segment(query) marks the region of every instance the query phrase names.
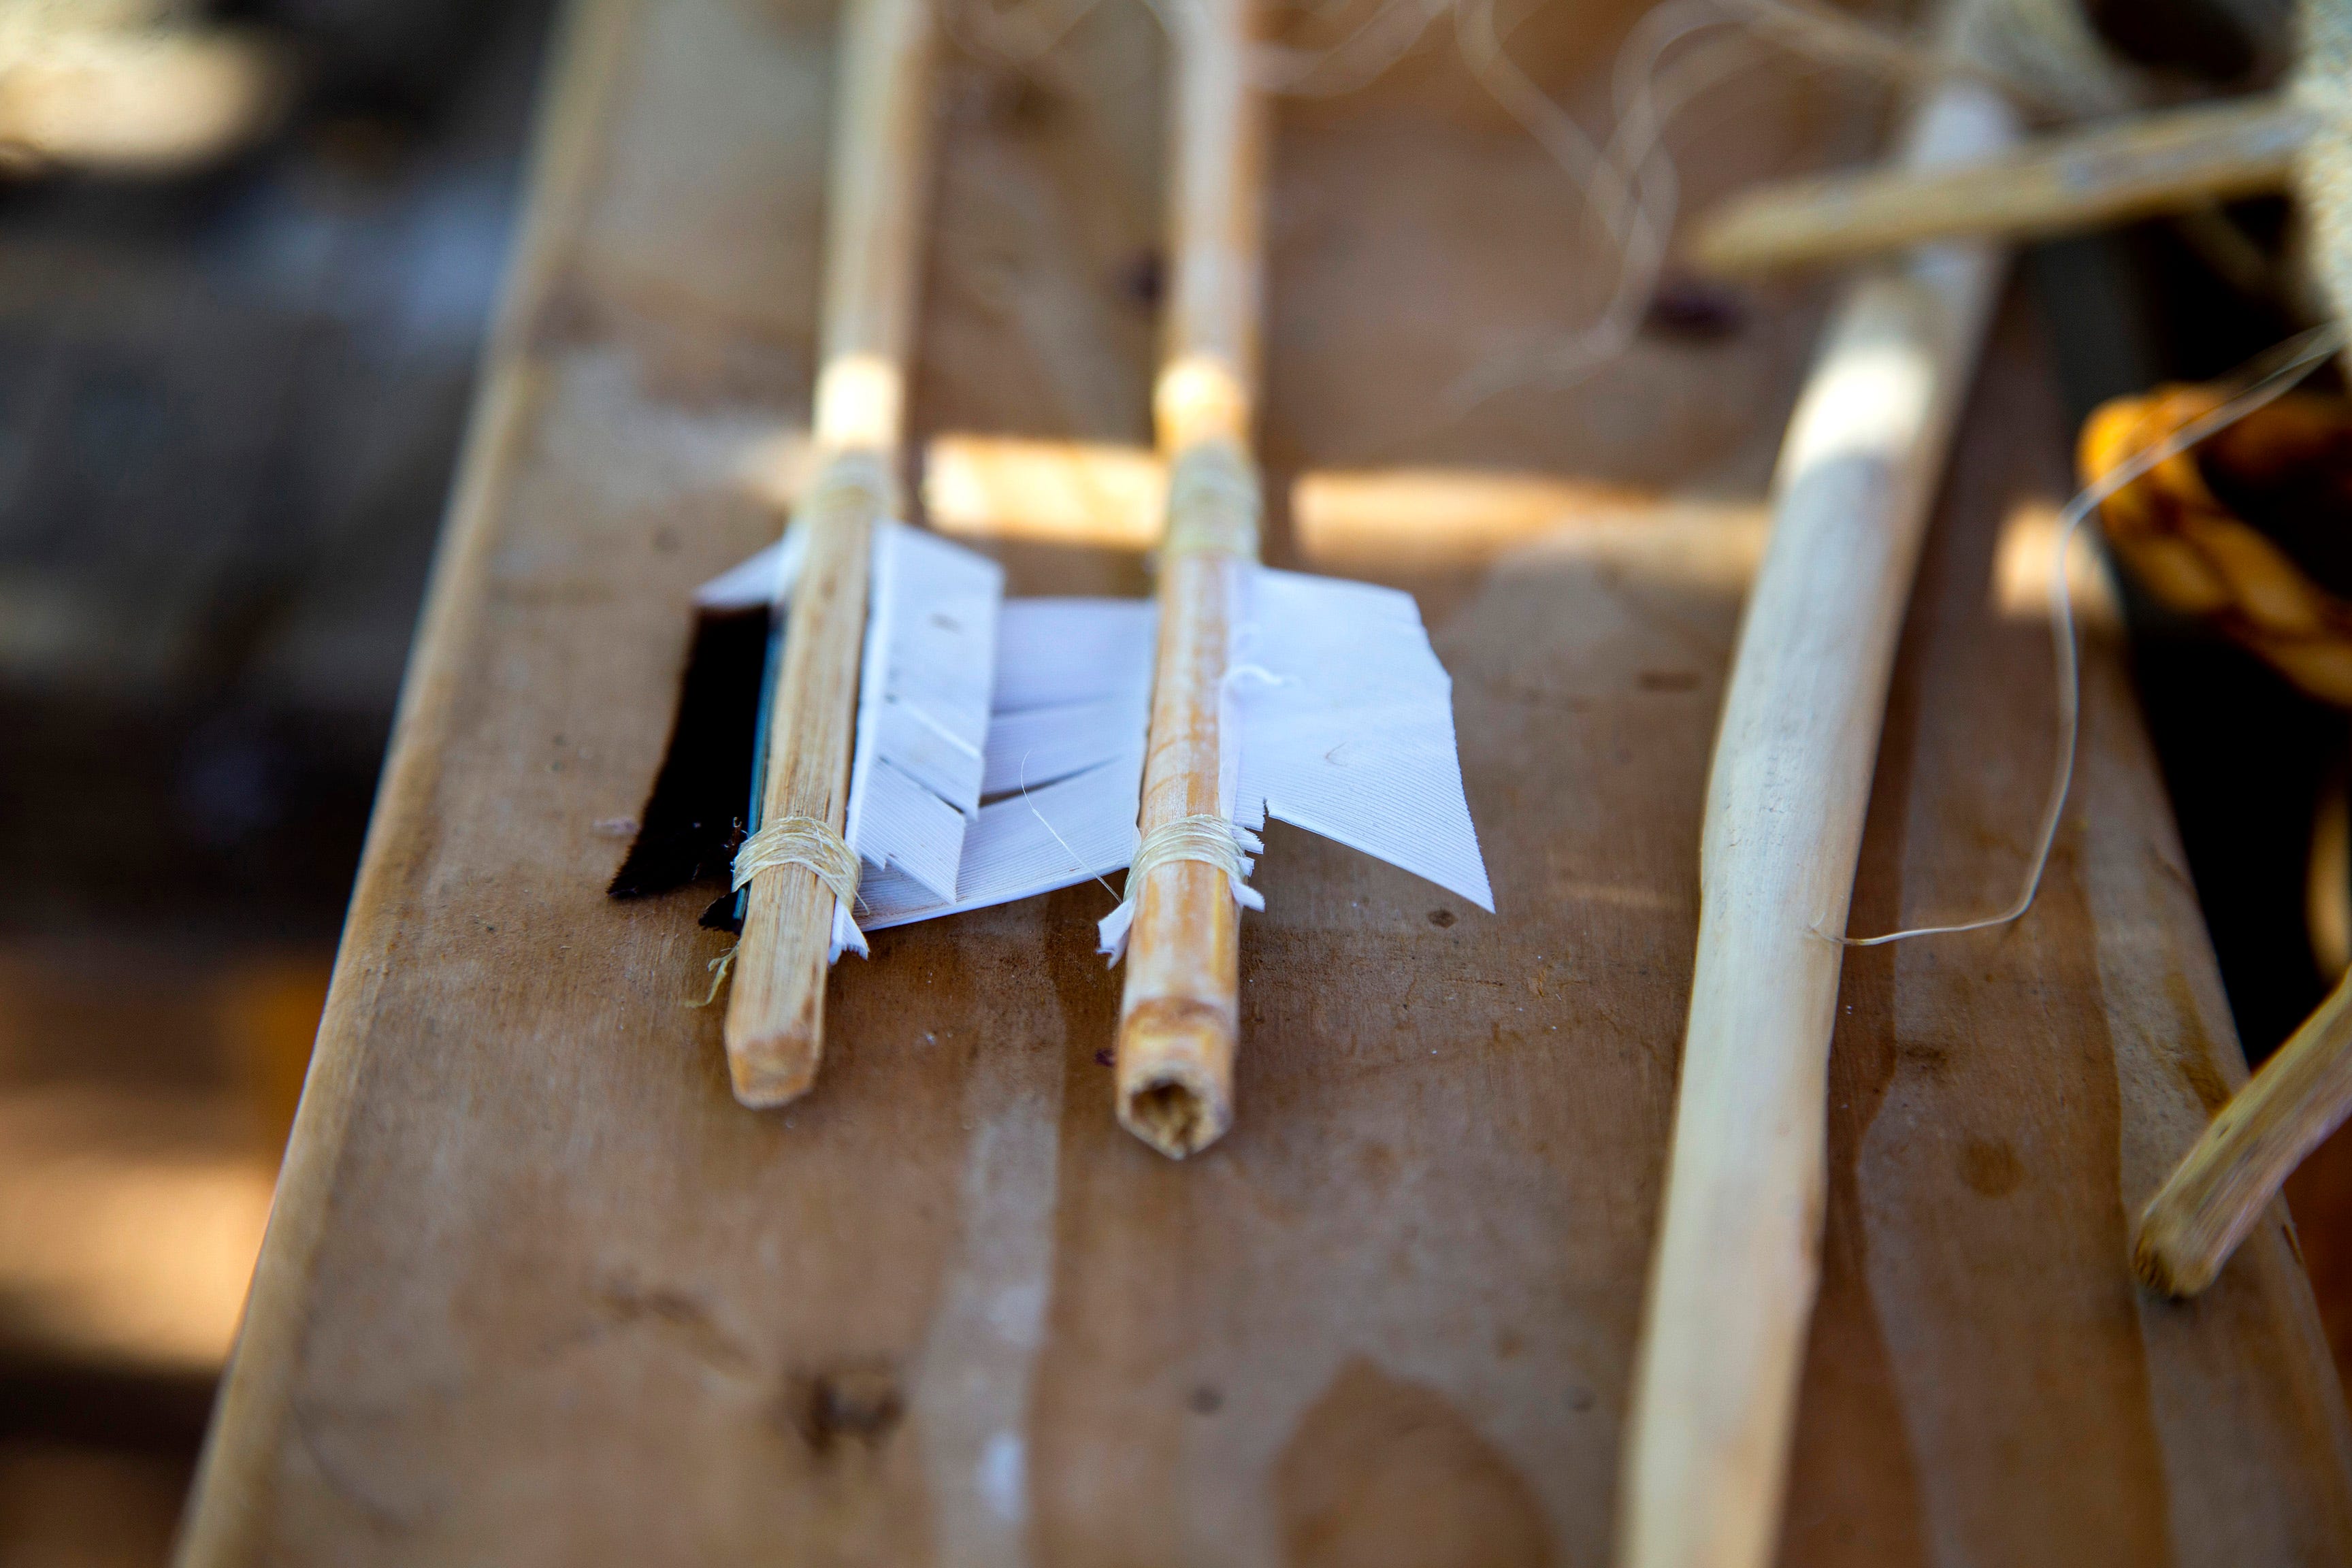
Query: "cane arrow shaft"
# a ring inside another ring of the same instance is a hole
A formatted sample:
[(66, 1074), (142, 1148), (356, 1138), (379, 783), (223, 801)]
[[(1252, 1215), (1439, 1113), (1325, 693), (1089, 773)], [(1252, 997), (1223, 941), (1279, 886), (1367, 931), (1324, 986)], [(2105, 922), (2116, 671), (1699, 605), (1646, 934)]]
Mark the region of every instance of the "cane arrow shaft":
[[(844, 19), (827, 228), (814, 436), (822, 457), (818, 475), (794, 517), (808, 541), (767, 709), (759, 824), (806, 817), (839, 835), (844, 828), (866, 602), (870, 539), (877, 520), (899, 509), (896, 475), (921, 249), (922, 214), (929, 163), (929, 88), (935, 36), (926, 0), (850, 0)], [(812, 1086), (822, 1056), (824, 1000), (836, 893), (809, 867), (782, 864), (751, 880), (724, 1034), (734, 1092), (746, 1106), (773, 1106), (793, 1100)]]
[[(1153, 397), (1159, 444), (1171, 473), (1159, 592), (1160, 639), (1139, 825), (1143, 839), (1185, 818), (1227, 815), (1220, 783), (1229, 763), (1218, 725), (1228, 646), (1246, 570), (1256, 560), (1257, 478), (1250, 449), (1259, 336), (1267, 105), (1247, 77), (1253, 0), (1191, 0), (1176, 6), (1171, 237), (1173, 283), (1163, 363)], [(1130, 1131), (1174, 1158), (1202, 1149), (1230, 1126), (1238, 1022), (1238, 909), (1224, 870), (1183, 858), (1139, 872), (1115, 1072), (1119, 1119)]]

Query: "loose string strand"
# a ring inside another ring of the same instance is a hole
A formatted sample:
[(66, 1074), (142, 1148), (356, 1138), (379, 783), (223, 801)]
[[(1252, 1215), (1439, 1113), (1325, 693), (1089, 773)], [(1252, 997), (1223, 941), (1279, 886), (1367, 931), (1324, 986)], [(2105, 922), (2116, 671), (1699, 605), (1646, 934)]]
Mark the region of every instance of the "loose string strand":
[(2214, 409), (2118, 465), (2079, 492), (2059, 514), (2050, 584), (2059, 738), (2051, 786), (2021, 890), (2014, 901), (2000, 913), (1960, 922), (1906, 929), (1859, 939), (1816, 929), (1817, 933), (1847, 947), (1874, 947), (1919, 937), (1964, 933), (2010, 924), (2028, 911), (2036, 898), (2062, 823), (2074, 768), (2080, 729), (2080, 658), (2067, 573), (2067, 557), (2075, 533), (2105, 500), (2171, 459), (2275, 400), (2346, 347), (2348, 334), (2341, 324), (2332, 323), (2303, 332), (2257, 357), (2229, 378), (2242, 388)]
[[(1254, 56), (1255, 79), (1265, 90), (1296, 97), (1333, 98), (1368, 87), (1420, 47), (1439, 18), (1452, 13), (1457, 54), (1478, 86), (1544, 151), (1581, 200), (1609, 258), (1610, 293), (1591, 320), (1550, 340), (1514, 347), (1473, 366), (1440, 392), (1438, 415), (1414, 440), (1443, 431), (1502, 393), (1530, 386), (1554, 394), (1571, 390), (1631, 349), (1656, 293), (1680, 201), (1680, 175), (1665, 138), (1672, 122), (1694, 100), (1760, 62), (1757, 44), (1770, 44), (1814, 66), (1852, 69), (1913, 86), (1957, 75), (1983, 80), (2021, 101), (2038, 102), (2049, 94), (2009, 72), (1917, 44), (1812, 0), (1665, 0), (1639, 17), (1619, 49), (1610, 77), (1614, 123), (1606, 138), (1596, 138), (1515, 62), (1493, 0), (1381, 0), (1333, 43), (1315, 49), (1262, 44)], [(986, 0), (964, 0), (946, 6), (950, 31), (976, 49), (1022, 69), (1035, 67), (1088, 15), (1099, 0), (1023, 0), (1001, 8)], [(2041, 18), (2073, 0), (2010, 0), (2000, 25), (2038, 36), (2048, 28)], [(1171, 38), (1200, 23), (1199, 0), (1143, 0)], [(1347, 16), (1349, 5), (1316, 0), (1300, 9), (1318, 24)], [(1669, 68), (1666, 58), (1696, 36), (1726, 26), (1738, 35), (1697, 46)]]

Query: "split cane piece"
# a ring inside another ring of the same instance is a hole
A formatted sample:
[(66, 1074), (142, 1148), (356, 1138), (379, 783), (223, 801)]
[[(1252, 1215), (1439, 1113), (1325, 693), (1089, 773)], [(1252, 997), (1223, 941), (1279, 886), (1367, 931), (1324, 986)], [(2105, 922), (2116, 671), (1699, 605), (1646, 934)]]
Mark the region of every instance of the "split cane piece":
[(1134, 905), (1116, 1059), (1117, 1110), (1122, 1124), (1162, 1152), (1180, 1159), (1210, 1144), (1230, 1126), (1238, 1021), (1238, 878), (1219, 720), (1229, 640), (1247, 569), (1257, 559), (1258, 479), (1249, 447), (1257, 363), (1266, 103), (1246, 79), (1251, 0), (1196, 0), (1172, 11), (1175, 54), (1171, 245), (1174, 260), (1164, 360), (1153, 397), (1158, 443), (1170, 472), (1160, 563), (1158, 660), (1139, 823), (1141, 839), (1128, 893)]
[(2315, 1013), (2224, 1107), (2141, 1215), (2133, 1257), (2134, 1272), (2150, 1288), (2178, 1298), (2194, 1295), (2210, 1285), (2298, 1164), (2352, 1114), (2352, 975), (2347, 975)]
[(821, 1060), (824, 1000), (836, 902), (855, 894), (857, 859), (842, 845), (867, 596), (870, 542), (877, 521), (900, 510), (897, 475), (907, 363), (919, 268), (934, 28), (925, 0), (847, 0), (829, 190), (820, 371), (815, 397), (816, 477), (793, 516), (807, 541), (767, 715), (767, 752), (758, 827), (746, 853), (765, 865), (751, 876), (724, 1033), (734, 1094), (747, 1107), (780, 1106), (810, 1089)]
[[(1711, 770), (1703, 828), (1701, 921), (1664, 1205), (1635, 1373), (1617, 1551), (1625, 1568), (1764, 1568), (1776, 1546), (1803, 1349), (1818, 1282), (1826, 1152), (1826, 1075), (1847, 915), (1896, 641), (1948, 445), (1983, 338), (2001, 265), (1997, 251), (1980, 247), (1931, 250), (1857, 280), (1842, 301), (1791, 420), (1780, 459), (1769, 543), (1747, 607)], [(1987, 89), (1957, 81), (1938, 89), (1910, 122), (1906, 164), (1916, 168), (1985, 157), (2014, 138), (2015, 112)]]
[(2282, 93), (2126, 117), (2033, 140), (2006, 155), (1952, 169), (1886, 169), (1769, 184), (1743, 193), (1702, 221), (1690, 250), (1695, 264), (1713, 273), (1736, 274), (1845, 261), (1919, 244), (1959, 238), (2021, 240), (2054, 236), (2284, 189), (2318, 117), (2293, 94)]

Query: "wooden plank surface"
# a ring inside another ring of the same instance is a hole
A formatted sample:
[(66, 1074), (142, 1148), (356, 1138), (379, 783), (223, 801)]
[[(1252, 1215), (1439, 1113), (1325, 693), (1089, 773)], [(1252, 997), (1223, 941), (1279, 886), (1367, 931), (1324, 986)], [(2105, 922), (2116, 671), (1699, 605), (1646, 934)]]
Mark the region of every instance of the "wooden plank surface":
[[(698, 895), (621, 907), (601, 896), (666, 734), (692, 585), (773, 533), (772, 459), (806, 413), (832, 18), (816, 0), (587, 0), (543, 142), (534, 222), (445, 548), (306, 1100), (183, 1554), (187, 1563), (1593, 1563), (1603, 1559), (1695, 934), (1699, 797), (1741, 589), (1761, 540), (1737, 508), (1570, 529), (1482, 569), (1411, 578), (1454, 681), (1466, 775), (1502, 913), (1491, 919), (1394, 870), (1277, 826), (1244, 937), (1239, 1125), (1203, 1159), (1172, 1165), (1115, 1127), (1107, 1057), (1119, 991), (1091, 950), (1097, 886), (882, 936), (833, 981), (832, 1047), (817, 1092), (780, 1115), (731, 1102), (714, 1011), (686, 1007), (725, 941), (693, 926)], [(2081, 789), (2041, 905), (2014, 931), (1852, 954), (1833, 1060), (1827, 1268), (1804, 1389), (1786, 1554), (1790, 1563), (2309, 1563), (2352, 1554), (2352, 1447), (2302, 1274), (2274, 1215), (2207, 1297), (2184, 1307), (2139, 1298), (2124, 1268), (2127, 1219), (2242, 1070), (2205, 936), (2116, 648), (2093, 646)], [(1727, 342), (1648, 341), (1600, 381), (1566, 395), (1518, 391), (1447, 426), (1434, 393), (1483, 352), (1558, 326), (1591, 293), (1558, 179), (1436, 54), (1364, 101), (1286, 110), (1277, 142), (1265, 443), (1276, 488), (1303, 466), (1478, 459), (1614, 482), (1760, 487), (1814, 321), (1801, 300), (1772, 299)], [(1151, 346), (1159, 51), (1139, 7), (1107, 8), (1034, 80), (966, 60), (950, 66), (916, 426), (1141, 440)], [(2065, 431), (2030, 317), (2012, 299), (1967, 426), (1905, 640), (1854, 906), (1864, 929), (1997, 904), (2028, 844), (2050, 752), (2047, 626), (2002, 605), (2019, 544), (2066, 487)], [(1689, 173), (1695, 191), (1850, 142), (1856, 122), (1790, 90), (1745, 98), (1743, 128)], [(1514, 39), (1552, 86), (1591, 82), (1633, 6), (1549, 9)], [(1009, 550), (1016, 591), (1141, 591), (1132, 556)]]

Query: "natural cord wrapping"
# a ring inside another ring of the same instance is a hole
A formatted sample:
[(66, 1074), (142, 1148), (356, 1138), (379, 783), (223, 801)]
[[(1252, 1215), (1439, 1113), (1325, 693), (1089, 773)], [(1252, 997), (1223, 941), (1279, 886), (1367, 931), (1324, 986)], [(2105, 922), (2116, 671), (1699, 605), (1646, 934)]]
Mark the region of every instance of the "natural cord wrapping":
[(789, 815), (758, 831), (743, 842), (734, 860), (732, 888), (739, 891), (763, 872), (795, 864), (809, 870), (835, 893), (845, 908), (854, 908), (861, 879), (859, 858), (826, 823), (812, 816)]
[(1244, 856), (1263, 851), (1259, 838), (1223, 816), (1205, 814), (1177, 817), (1145, 835), (1130, 862), (1120, 904), (1100, 922), (1102, 950), (1115, 965), (1125, 953), (1128, 934), (1146, 880), (1155, 869), (1181, 860), (1206, 864), (1224, 874), (1235, 902), (1244, 908), (1263, 910), (1264, 898), (1244, 881), (1251, 867)]
[(1262, 496), (1254, 467), (1233, 442), (1206, 441), (1182, 451), (1171, 467), (1167, 504), (1168, 528), (1160, 552), (1164, 559), (1212, 552), (1255, 561), (1258, 552)]
[(1244, 858), (1244, 847), (1254, 852), (1260, 847), (1257, 839), (1219, 815), (1196, 815), (1178, 818), (1160, 826), (1144, 837), (1130, 865), (1125, 902), (1133, 902), (1144, 879), (1161, 866), (1181, 861), (1204, 863), (1224, 872), (1230, 879), (1237, 902), (1247, 903), (1245, 879), (1248, 869)]
[(852, 448), (835, 452), (824, 462), (815, 480), (793, 511), (795, 526), (834, 511), (853, 508), (884, 515), (895, 510), (896, 486), (891, 471), (881, 455), (868, 450)]

